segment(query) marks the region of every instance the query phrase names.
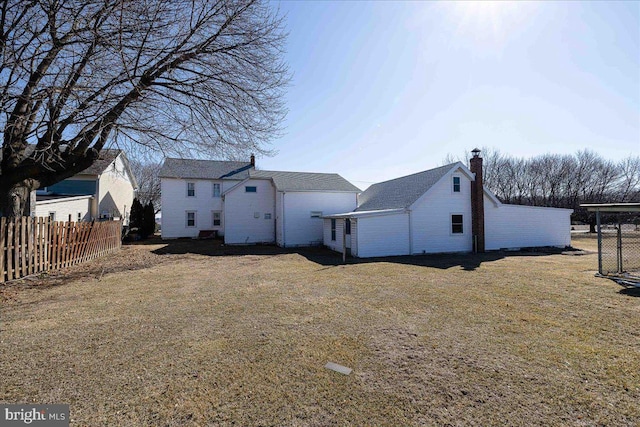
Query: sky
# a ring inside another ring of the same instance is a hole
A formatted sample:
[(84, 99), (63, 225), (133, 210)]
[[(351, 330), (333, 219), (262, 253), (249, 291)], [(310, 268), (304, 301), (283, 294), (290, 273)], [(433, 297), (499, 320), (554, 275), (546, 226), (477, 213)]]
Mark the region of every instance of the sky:
[(550, 2), (447, 2), (423, 1), (404, 2), (272, 1), (286, 16), (286, 28), (289, 33), (285, 58), (293, 75), (287, 94), (288, 115), (284, 125), (284, 134), (268, 147), (277, 151), (275, 156), (256, 159), (260, 169), (338, 173), (363, 189), (374, 183), (443, 165), (447, 153), (464, 158), (473, 147), (488, 147), (513, 156), (526, 157), (549, 153), (571, 154), (586, 148), (614, 161), (640, 154), (640, 2)]

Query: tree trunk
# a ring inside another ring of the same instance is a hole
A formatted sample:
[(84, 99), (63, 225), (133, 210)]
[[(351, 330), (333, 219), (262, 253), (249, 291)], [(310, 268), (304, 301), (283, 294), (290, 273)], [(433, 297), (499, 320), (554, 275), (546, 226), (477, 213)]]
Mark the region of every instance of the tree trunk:
[(597, 232), (596, 227), (596, 219), (595, 214), (591, 214), (590, 216), (589, 214), (589, 233), (595, 233)]
[(28, 181), (20, 183), (8, 188), (0, 188), (0, 216), (12, 218), (24, 216), (30, 216), (32, 208), (35, 209), (35, 206), (31, 206), (32, 204), (31, 195), (33, 186)]

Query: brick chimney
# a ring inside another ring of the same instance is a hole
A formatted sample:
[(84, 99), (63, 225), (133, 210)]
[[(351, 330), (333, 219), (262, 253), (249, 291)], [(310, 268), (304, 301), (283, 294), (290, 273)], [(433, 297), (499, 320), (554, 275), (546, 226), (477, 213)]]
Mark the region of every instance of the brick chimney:
[(471, 182), (471, 198), (472, 220), (472, 225), (473, 245), (475, 253), (481, 253), (485, 252), (484, 210), (483, 174), (483, 160), (480, 156), (480, 150), (476, 148), (472, 151), (472, 157), (470, 160), (470, 171), (475, 174), (475, 180)]
[(250, 162), (251, 166), (255, 168), (255, 155), (253, 154), (251, 154), (250, 158)]

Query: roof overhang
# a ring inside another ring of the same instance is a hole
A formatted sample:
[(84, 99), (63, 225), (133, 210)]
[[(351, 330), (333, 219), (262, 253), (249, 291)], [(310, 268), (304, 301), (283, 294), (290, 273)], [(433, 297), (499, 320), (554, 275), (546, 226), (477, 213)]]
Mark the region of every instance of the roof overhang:
[(92, 195), (81, 195), (77, 196), (43, 196), (47, 199), (36, 200), (36, 205), (52, 204), (64, 202), (75, 201), (85, 199), (92, 199), (95, 197)]
[[(343, 193), (358, 194), (362, 191), (348, 190), (332, 190), (328, 189), (324, 190), (320, 189), (297, 189), (293, 188), (289, 189), (285, 188), (281, 189), (276, 187), (276, 191), (283, 193), (314, 193), (312, 192), (319, 193)], [(275, 182), (274, 185), (275, 187)]]
[(394, 209), (373, 210), (369, 211), (356, 211), (352, 212), (335, 214), (327, 215), (322, 216), (322, 218), (333, 219), (347, 219), (357, 218), (377, 216), (390, 215), (407, 212), (405, 208), (398, 208)]
[(604, 204), (581, 204), (580, 207), (585, 208), (589, 211), (594, 212), (616, 212), (620, 213), (625, 212), (640, 212), (640, 203), (606, 203)]

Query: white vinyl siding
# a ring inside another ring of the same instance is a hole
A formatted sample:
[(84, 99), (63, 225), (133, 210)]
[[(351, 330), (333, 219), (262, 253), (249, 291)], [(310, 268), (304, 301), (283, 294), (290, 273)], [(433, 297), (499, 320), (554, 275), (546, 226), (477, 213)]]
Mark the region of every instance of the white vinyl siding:
[(324, 245), (333, 250), (341, 253), (343, 248), (343, 243), (342, 238), (343, 234), (342, 232), (344, 221), (341, 219), (333, 219), (335, 222), (335, 240), (332, 240), (332, 219), (327, 218), (323, 220), (324, 227), (323, 238)]
[[(244, 185), (235, 188), (225, 194), (225, 204), (224, 227), (225, 243), (232, 244), (275, 243), (275, 221), (263, 219), (265, 213), (273, 214), (275, 207), (275, 191), (270, 180), (251, 179)], [(256, 190), (247, 192), (246, 189), (252, 187)]]
[(35, 208), (35, 217), (50, 217), (51, 212), (55, 215), (55, 219), (61, 221), (67, 221), (70, 215), (73, 221), (91, 221), (91, 205), (95, 203), (95, 199), (90, 196), (77, 196), (73, 197), (47, 200), (37, 202)]
[[(460, 176), (460, 193), (452, 193), (452, 180), (451, 175), (439, 181), (424, 195), (419, 198), (411, 207), (412, 249), (412, 254), (431, 253), (464, 252), (472, 252), (470, 186), (470, 180), (465, 174), (456, 173), (452, 176)], [(462, 229), (464, 233), (452, 233), (452, 214), (462, 215), (463, 219)]]
[[(163, 239), (186, 237), (196, 238), (201, 230), (210, 230), (212, 221), (210, 211), (223, 211), (223, 204), (222, 197), (218, 198), (211, 197), (213, 180), (188, 180), (195, 183), (195, 191), (197, 195), (207, 195), (207, 197), (186, 197), (186, 180), (169, 178), (162, 178), (161, 182), (162, 202), (163, 202), (161, 219), (162, 223), (161, 231)], [(197, 227), (185, 228), (185, 210), (201, 212), (205, 216), (197, 222)], [(240, 182), (235, 180), (220, 181), (222, 193)], [(222, 225), (218, 230), (218, 235), (223, 235), (224, 217), (223, 214)]]
[(399, 214), (364, 217), (357, 219), (357, 253), (359, 257), (377, 257), (382, 256), (405, 255), (409, 255), (409, 217), (407, 213), (397, 213)]
[(570, 218), (571, 210), (565, 209), (513, 205), (504, 204), (497, 206), (485, 197), (484, 203), (485, 219), (485, 250), (511, 249), (527, 247), (552, 246), (562, 247), (569, 246), (571, 242), (570, 229)]
[[(349, 212), (356, 208), (356, 193), (322, 192), (288, 192), (284, 193), (284, 209), (283, 213), (284, 221), (278, 220), (277, 227), (284, 228), (284, 240), (280, 239), (279, 245), (288, 247), (322, 245), (323, 241), (323, 220), (315, 215), (319, 213), (326, 215)], [(283, 193), (278, 193), (280, 197)]]
[[(471, 179), (461, 167), (446, 175), (415, 202), (407, 212), (353, 212), (349, 214), (352, 218), (350, 244), (352, 255), (364, 258), (372, 257), (427, 253), (472, 252), (472, 240), (470, 185)], [(527, 247), (553, 246), (562, 247), (570, 244), (570, 218), (571, 210), (563, 209), (496, 204), (490, 197), (484, 197), (485, 246), (487, 250), (509, 249)], [(331, 218), (324, 218), (324, 244), (332, 250), (342, 253), (344, 218), (336, 218), (336, 241), (331, 240)], [(453, 192), (453, 176), (460, 176), (460, 191)]]
[(129, 225), (129, 215), (134, 197), (134, 190), (130, 175), (127, 172), (124, 160), (120, 154), (115, 160), (110, 167), (99, 176), (97, 186), (97, 198), (94, 209), (98, 209), (93, 213), (108, 211), (110, 217), (122, 218), (124, 225)]

